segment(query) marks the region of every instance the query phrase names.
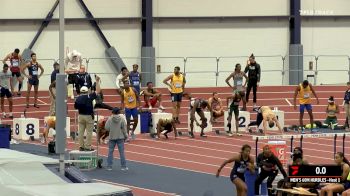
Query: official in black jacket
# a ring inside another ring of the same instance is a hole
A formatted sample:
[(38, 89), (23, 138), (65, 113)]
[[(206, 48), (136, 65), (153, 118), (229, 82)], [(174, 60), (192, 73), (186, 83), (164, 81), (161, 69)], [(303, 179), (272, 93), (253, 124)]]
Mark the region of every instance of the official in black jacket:
[[(280, 170), (285, 179), (287, 179), (287, 174), (284, 169), (279, 159), (271, 152), (270, 147), (267, 145), (263, 147), (263, 152), (258, 155), (257, 160), (257, 165), (260, 169), (261, 170), (256, 179), (255, 184), (255, 195), (260, 195), (259, 192), (259, 188), (262, 182), (262, 181), (268, 177), (267, 182), (267, 188), (272, 188), (272, 184), (274, 180), (278, 173), (278, 169)], [(271, 195), (271, 191), (269, 189), (269, 195)]]
[(248, 73), (248, 83), (246, 93), (246, 103), (248, 103), (249, 99), (249, 95), (252, 88), (253, 88), (253, 106), (255, 109), (256, 105), (256, 101), (257, 97), (256, 95), (257, 91), (257, 87), (259, 86), (261, 74), (261, 70), (260, 65), (255, 61), (255, 57), (252, 53), (247, 62), (247, 63), (246, 67), (244, 71), (246, 73)]

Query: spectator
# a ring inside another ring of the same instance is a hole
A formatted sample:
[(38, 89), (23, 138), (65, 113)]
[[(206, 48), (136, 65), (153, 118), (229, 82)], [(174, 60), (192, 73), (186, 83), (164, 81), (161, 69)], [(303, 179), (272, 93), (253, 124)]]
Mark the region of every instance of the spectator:
[(153, 88), (153, 83), (151, 82), (147, 82), (147, 89), (143, 91), (144, 93), (144, 97), (145, 105), (144, 107), (151, 109), (158, 103), (159, 105), (159, 109), (164, 110), (164, 108), (161, 104), (161, 100), (162, 94), (157, 90)]
[(79, 51), (74, 50), (71, 52), (70, 53), (68, 48), (67, 51), (67, 56), (65, 60), (65, 71), (68, 75), (68, 96), (72, 98), (70, 99), (74, 99), (74, 93), (73, 91), (74, 85), (77, 91), (77, 87), (75, 86), (77, 82), (77, 77), (79, 73), (80, 67), (82, 63), (82, 58), (81, 53), (77, 52)]
[(86, 69), (84, 65), (81, 65), (80, 67), (79, 74), (77, 76), (76, 90), (78, 95), (80, 94), (80, 88), (84, 86), (85, 86), (90, 90), (91, 90), (92, 84), (92, 80), (90, 74), (86, 72)]
[[(79, 140), (79, 146), (80, 146), (79, 150), (82, 151), (94, 151), (91, 147), (92, 134), (94, 126), (94, 115), (93, 102), (96, 98), (98, 93), (100, 93), (100, 82), (99, 84), (100, 79), (97, 75), (96, 78), (96, 91), (89, 94), (88, 92), (88, 88), (84, 85), (80, 90), (81, 95), (76, 98), (75, 105), (74, 104), (75, 109), (78, 109), (79, 114), (78, 118), (79, 128), (79, 134), (78, 132)], [(86, 142), (84, 142), (84, 134), (86, 130), (87, 134)]]
[(224, 110), (221, 99), (218, 97), (218, 93), (217, 92), (213, 92), (212, 97), (210, 97), (208, 101), (209, 107), (211, 114), (211, 120), (210, 118), (211, 123), (217, 122), (216, 121), (216, 119), (222, 116), (224, 116)]
[(257, 63), (256, 63), (254, 54), (251, 54), (247, 63), (246, 67), (244, 71), (246, 73), (248, 73), (248, 84), (246, 94), (246, 101), (248, 104), (250, 92), (253, 87), (253, 107), (255, 108), (257, 107), (256, 103), (257, 101), (257, 97), (256, 95), (257, 91), (257, 87), (259, 86), (261, 74), (261, 69), (259, 64)]
[(125, 82), (129, 83), (128, 69), (126, 67), (122, 67), (121, 69), (121, 73), (117, 76), (116, 81), (117, 90), (118, 94), (120, 94), (121, 95), (124, 88), (124, 84)]
[(107, 170), (112, 170), (113, 160), (113, 155), (115, 146), (117, 145), (120, 157), (121, 166), (121, 170), (125, 171), (129, 169), (127, 168), (126, 164), (126, 160), (124, 150), (124, 142), (127, 138), (127, 127), (125, 120), (121, 114), (119, 108), (114, 108), (112, 111), (112, 116), (108, 118), (104, 128), (109, 132), (109, 149), (107, 161)]

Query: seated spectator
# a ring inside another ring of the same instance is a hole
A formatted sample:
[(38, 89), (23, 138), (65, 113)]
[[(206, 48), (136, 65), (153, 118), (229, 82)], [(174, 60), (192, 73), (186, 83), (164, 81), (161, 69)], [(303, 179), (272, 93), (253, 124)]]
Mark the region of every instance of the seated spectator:
[(143, 91), (144, 95), (144, 99), (145, 103), (144, 107), (151, 109), (158, 103), (159, 109), (164, 110), (164, 108), (161, 104), (161, 98), (162, 94), (157, 90), (154, 88), (153, 87), (153, 83), (151, 82), (147, 82), (147, 89), (146, 89)]
[(333, 129), (338, 125), (337, 118), (336, 114), (339, 114), (339, 108), (337, 104), (335, 104), (333, 95), (328, 100), (328, 105), (326, 109), (327, 116), (326, 120), (325, 120), (323, 125), (326, 127), (331, 127), (329, 128)]
[(211, 113), (211, 118), (210, 120), (212, 123), (216, 122), (216, 119), (222, 116), (224, 116), (224, 110), (221, 99), (218, 97), (218, 93), (217, 92), (213, 92), (213, 96), (209, 98), (208, 103), (209, 105), (209, 109)]
[(349, 161), (345, 158), (343, 153), (341, 152), (337, 152), (334, 157), (334, 162), (338, 165), (342, 167), (342, 173), (338, 175), (340, 175), (342, 176), (341, 181), (342, 179), (342, 183), (335, 183), (329, 184), (325, 186), (321, 189), (320, 196), (326, 195), (331, 196), (334, 194), (332, 193), (341, 193), (341, 192), (350, 188), (350, 184), (348, 180), (347, 179), (350, 170), (349, 165)]

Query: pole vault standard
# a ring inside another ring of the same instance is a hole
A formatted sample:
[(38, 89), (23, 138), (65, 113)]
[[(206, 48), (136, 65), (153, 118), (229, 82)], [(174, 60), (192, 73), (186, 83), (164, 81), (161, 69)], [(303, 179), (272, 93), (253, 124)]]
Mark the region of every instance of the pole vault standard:
[(67, 87), (66, 76), (64, 72), (64, 57), (65, 53), (64, 48), (64, 33), (65, 27), (64, 8), (64, 4), (65, 0), (60, 0), (59, 3), (59, 60), (60, 68), (59, 73), (56, 77), (56, 116), (56, 151), (59, 155), (59, 165), (60, 174), (64, 176), (65, 170), (64, 159), (66, 144), (66, 127), (67, 105)]

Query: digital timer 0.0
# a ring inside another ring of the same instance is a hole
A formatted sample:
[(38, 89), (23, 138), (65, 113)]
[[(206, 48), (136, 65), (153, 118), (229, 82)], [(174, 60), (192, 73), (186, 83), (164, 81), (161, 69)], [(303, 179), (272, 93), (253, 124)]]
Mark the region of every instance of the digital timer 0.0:
[(341, 166), (331, 165), (289, 165), (289, 177), (303, 177), (312, 178), (325, 177), (336, 178), (341, 177), (342, 173)]

